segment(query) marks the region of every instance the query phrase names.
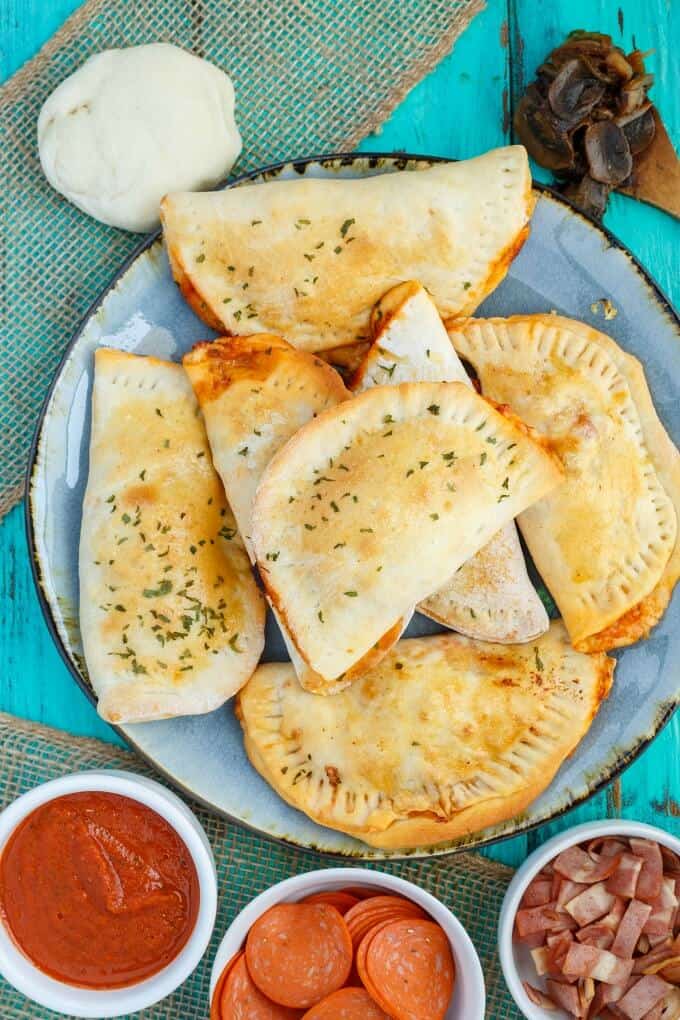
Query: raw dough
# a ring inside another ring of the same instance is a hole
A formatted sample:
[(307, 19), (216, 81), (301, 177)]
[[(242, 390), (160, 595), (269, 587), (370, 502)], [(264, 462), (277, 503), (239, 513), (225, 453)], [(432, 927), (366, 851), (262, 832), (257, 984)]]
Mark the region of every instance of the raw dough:
[(175, 46), (159, 43), (102, 52), (92, 58), (57, 87), (42, 107), (38, 123), (39, 152), (44, 173), (53, 187), (85, 212), (110, 225), (138, 232), (148, 231), (159, 224), (159, 202), (168, 191), (210, 188), (226, 177), (241, 151), (241, 139), (234, 117), (234, 89), (228, 76), (214, 65)]

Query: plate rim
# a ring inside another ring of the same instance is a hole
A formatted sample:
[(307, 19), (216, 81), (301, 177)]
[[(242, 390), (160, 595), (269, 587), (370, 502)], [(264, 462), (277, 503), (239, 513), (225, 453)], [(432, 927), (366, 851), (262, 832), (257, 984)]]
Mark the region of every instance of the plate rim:
[[(663, 731), (680, 705), (680, 688), (675, 697), (665, 704), (651, 731), (639, 740), (608, 773), (604, 774), (583, 794), (572, 799), (548, 818), (534, 821), (521, 821), (515, 831), (485, 838), (471, 844), (463, 844), (437, 852), (436, 846), (395, 853), (383, 858), (373, 854), (369, 845), (354, 854), (304, 845), (292, 839), (270, 833), (218, 807), (186, 786), (153, 759), (117, 724), (107, 723), (120, 738), (127, 749), (131, 749), (182, 795), (231, 823), (238, 825), (269, 841), (306, 853), (346, 861), (382, 861), (386, 864), (420, 858), (445, 860), (459, 853), (477, 851), (532, 832), (540, 827), (557, 821), (601, 792), (628, 769)], [(24, 482), (24, 527), (32, 579), (42, 616), (53, 643), (69, 674), (96, 711), (97, 697), (80, 674), (61, 637), (41, 581), (42, 571), (39, 560), (33, 520), (32, 484), (45, 418), (54, 392), (66, 362), (91, 319), (131, 266), (162, 237), (163, 229), (159, 227), (141, 239), (92, 301), (79, 321), (56, 366), (38, 414), (30, 446)], [(243, 173), (213, 190), (233, 188), (246, 182), (291, 167), (302, 176), (311, 164), (337, 163), (350, 165), (358, 160), (371, 161), (442, 163), (459, 161), (448, 157), (394, 150), (390, 152), (341, 151), (277, 161)], [(659, 306), (672, 321), (680, 335), (680, 315), (658, 282), (628, 247), (607, 227), (580, 209), (553, 186), (537, 181), (532, 178), (532, 189), (567, 207), (569, 211), (603, 236), (608, 243), (626, 256), (654, 296)]]

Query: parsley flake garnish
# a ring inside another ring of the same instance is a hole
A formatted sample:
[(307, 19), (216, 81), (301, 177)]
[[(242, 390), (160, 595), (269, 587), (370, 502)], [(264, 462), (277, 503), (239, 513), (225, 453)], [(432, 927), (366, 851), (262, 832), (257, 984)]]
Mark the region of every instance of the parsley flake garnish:
[(344, 591), (344, 595), (348, 597), (357, 597), (358, 593), (354, 590)]
[(435, 416), (438, 416), (440, 412), (440, 405), (432, 404), (427, 407), (428, 412)]
[(143, 590), (143, 597), (150, 598), (160, 597), (169, 594), (173, 588), (172, 582), (168, 579), (162, 579), (159, 583), (157, 588), (153, 589), (148, 588)]

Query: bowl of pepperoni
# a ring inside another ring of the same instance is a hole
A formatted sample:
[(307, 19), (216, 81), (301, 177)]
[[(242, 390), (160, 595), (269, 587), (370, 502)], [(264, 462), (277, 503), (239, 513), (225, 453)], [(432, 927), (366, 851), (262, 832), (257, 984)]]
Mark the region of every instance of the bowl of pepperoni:
[(404, 879), (367, 869), (339, 868), (311, 872), (285, 880), (259, 895), (239, 914), (225, 934), (214, 961), (211, 984), (211, 1020), (229, 1020), (241, 1016), (254, 1020), (410, 1020), (415, 1017), (431, 1020), (484, 1020), (485, 992), (481, 964), (468, 934), (450, 910), (433, 896)]
[(680, 840), (657, 827), (622, 819), (587, 823), (567, 830), (539, 847), (515, 874), (504, 899), (499, 922), (499, 953), (505, 980), (520, 1010), (528, 1020), (676, 1020), (680, 1017)]

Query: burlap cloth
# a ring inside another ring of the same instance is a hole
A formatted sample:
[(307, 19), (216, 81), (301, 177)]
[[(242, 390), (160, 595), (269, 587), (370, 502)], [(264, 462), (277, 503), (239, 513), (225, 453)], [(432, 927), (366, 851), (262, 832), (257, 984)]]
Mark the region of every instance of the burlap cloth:
[[(293, 849), (257, 836), (194, 805), (215, 854), (220, 895), (215, 933), (208, 951), (194, 974), (173, 996), (135, 1016), (151, 1020), (203, 1020), (207, 1019), (210, 972), (216, 948), (229, 923), (248, 901), (268, 887), (287, 876), (334, 865), (333, 859)], [(489, 1020), (517, 1020), (521, 1017), (505, 988), (496, 953), (496, 926), (501, 902), (512, 870), (473, 853), (462, 853), (447, 861), (427, 860), (375, 866), (419, 884), (451, 907), (468, 931), (480, 956), (486, 980)], [(36, 784), (74, 771), (92, 768), (122, 768), (153, 776), (153, 771), (132, 753), (97, 740), (77, 738), (0, 712), (0, 809)], [(30, 1003), (0, 978), (0, 1017), (4, 1020), (41, 1020), (57, 1015)]]
[(456, 38), (484, 5), (483, 0), (87, 0), (43, 49), (0, 89), (0, 163), (2, 176), (0, 210), (0, 517), (21, 498), (27, 454), (41, 403), (63, 349), (94, 298), (140, 239), (87, 218), (50, 189), (42, 175), (37, 154), (36, 125), (39, 108), (52, 89), (90, 55), (105, 48), (168, 40), (210, 59), (230, 73), (236, 88), (238, 118), (244, 139), (244, 152), (235, 170), (240, 173), (274, 161), (351, 148), (380, 125), (408, 91), (450, 50)]

